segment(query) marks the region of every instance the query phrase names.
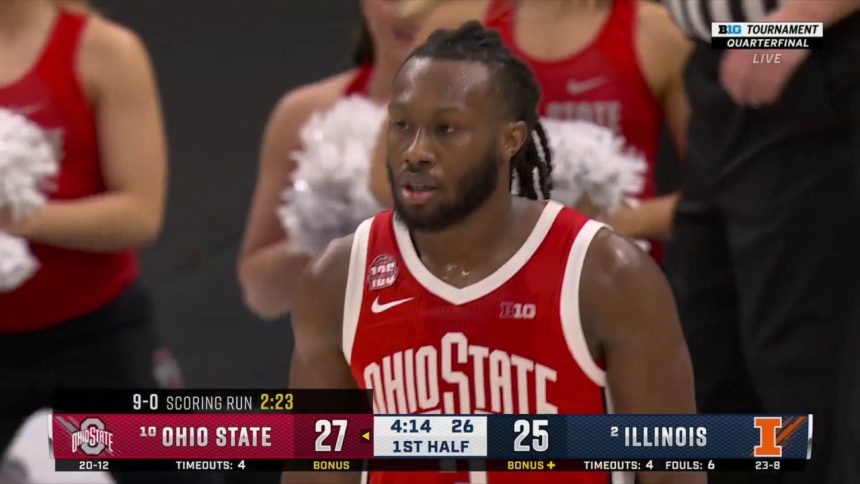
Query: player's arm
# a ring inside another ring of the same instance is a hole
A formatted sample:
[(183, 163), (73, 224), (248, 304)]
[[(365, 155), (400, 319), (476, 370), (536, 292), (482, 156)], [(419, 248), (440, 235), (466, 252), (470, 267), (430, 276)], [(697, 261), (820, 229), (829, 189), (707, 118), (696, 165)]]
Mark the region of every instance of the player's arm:
[[(335, 241), (317, 258), (308, 265), (302, 276), (293, 307), (292, 320), (295, 344), (290, 373), (290, 388), (335, 389), (352, 388), (356, 386), (342, 351), (342, 328), (343, 306), (352, 242), (352, 237), (346, 237)], [(337, 472), (333, 473), (283, 473), (281, 484), (359, 483), (360, 474)]]
[[(589, 247), (583, 270), (580, 294), (583, 303), (580, 309), (586, 340), (595, 359), (603, 359), (606, 364), (608, 389), (617, 413), (646, 414), (687, 414), (696, 412), (692, 366), (670, 288), (661, 270), (651, 258), (632, 243), (608, 230), (601, 230)], [(705, 476), (691, 473), (642, 473), (637, 477), (641, 484), (699, 484), (705, 482)]]

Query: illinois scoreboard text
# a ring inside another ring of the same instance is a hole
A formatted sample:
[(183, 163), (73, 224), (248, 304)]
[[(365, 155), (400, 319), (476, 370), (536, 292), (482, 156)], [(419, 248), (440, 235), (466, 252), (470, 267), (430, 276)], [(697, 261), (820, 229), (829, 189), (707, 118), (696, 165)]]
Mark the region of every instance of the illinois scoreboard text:
[(470, 460), (470, 470), (499, 471), (744, 471), (779, 472), (803, 469), (810, 456), (813, 424), (812, 415), (372, 415), (370, 393), (359, 391), (285, 390), (201, 391), (68, 391), (58, 394), (49, 428), (56, 471), (157, 471), (246, 471), (251, 470), (284, 471), (442, 470), (453, 461)]

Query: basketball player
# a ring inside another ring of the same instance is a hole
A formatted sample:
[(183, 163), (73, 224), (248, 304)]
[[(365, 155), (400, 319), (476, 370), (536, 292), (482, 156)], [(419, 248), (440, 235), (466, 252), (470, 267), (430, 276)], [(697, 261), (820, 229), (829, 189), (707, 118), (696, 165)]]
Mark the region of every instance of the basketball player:
[[(56, 387), (156, 388), (153, 360), (157, 346), (150, 296), (137, 282), (139, 272), (136, 249), (153, 243), (161, 229), (166, 181), (166, 146), (159, 98), (146, 47), (132, 31), (90, 11), (83, 1), (3, 0), (0, 7), (0, 108), (22, 114), (56, 140), (62, 157), (49, 202), (31, 216), (19, 222), (0, 212), (0, 230), (27, 239), (40, 267), (34, 276), (14, 291), (0, 295), (0, 455), (6, 449), (22, 421), (36, 410), (49, 406)], [(154, 478), (145, 474), (116, 476), (123, 482), (153, 482)], [(170, 475), (160, 475), (157, 482), (176, 482)]]
[[(272, 319), (290, 312), (298, 275), (310, 259), (309, 255), (291, 248), (288, 234), (284, 237), (284, 230), (276, 214), (277, 208), (282, 202), (281, 193), (290, 182), (290, 177), (296, 166), (291, 154), (300, 147), (299, 131), (312, 112), (327, 110), (344, 96), (362, 95), (381, 103), (388, 101), (395, 72), (413, 47), (419, 27), (413, 19), (397, 16), (397, 2), (362, 0), (361, 5), (363, 21), (355, 59), (357, 67), (331, 77), (295, 89), (286, 94), (274, 109), (265, 132), (260, 158), (258, 179), (238, 264), (238, 272), (246, 304), (254, 313), (265, 319)], [(379, 171), (370, 187), (378, 199), (388, 199), (384, 171)]]
[[(497, 34), (471, 21), (455, 31), (440, 30), (414, 51), (396, 75), (387, 128), (387, 167), (395, 208), (364, 222), (353, 235), (333, 242), (304, 274), (294, 305), (293, 320), (296, 343), (290, 383), (297, 388), (373, 387), (376, 413), (605, 413), (694, 413), (691, 366), (668, 285), (654, 261), (631, 243), (571, 209), (533, 199), (549, 197), (551, 164), (537, 111), (540, 92), (527, 66), (512, 55)], [(372, 483), (536, 482), (573, 484), (607, 482), (606, 473), (502, 474), (452, 473), (374, 473)], [(703, 483), (701, 476), (688, 474), (642, 474), (640, 483)], [(356, 482), (358, 475), (285, 475), (283, 482)], [(511, 195), (512, 172), (517, 172), (523, 198)]]
[[(662, 260), (662, 245), (657, 242), (668, 238), (677, 197), (673, 194), (658, 195), (655, 174), (661, 130), (665, 120), (680, 155), (684, 155), (688, 109), (684, 95), (682, 74), (691, 46), (662, 6), (650, 1), (634, 0), (497, 0), (437, 1), (430, 4), (438, 4), (425, 21), (418, 42), (422, 42), (428, 33), (438, 28), (453, 28), (470, 19), (481, 20), (485, 25), (498, 31), (509, 49), (531, 68), (543, 93), (539, 106), (539, 115), (559, 119), (582, 119), (606, 126), (622, 136), (646, 157), (649, 166), (639, 206), (622, 208), (611, 214), (596, 214), (621, 234), (653, 241), (651, 254)], [(427, 4), (427, 0), (409, 0), (417, 5)]]

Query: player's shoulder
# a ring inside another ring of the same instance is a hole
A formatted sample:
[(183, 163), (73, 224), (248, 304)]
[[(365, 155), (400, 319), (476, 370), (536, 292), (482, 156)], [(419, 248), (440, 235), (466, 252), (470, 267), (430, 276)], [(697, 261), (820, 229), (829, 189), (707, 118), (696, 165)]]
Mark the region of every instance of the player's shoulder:
[(271, 115), (272, 119), (279, 119), (302, 120), (315, 111), (326, 110), (335, 104), (343, 95), (356, 73), (354, 68), (293, 89), (285, 93), (276, 104)]
[(627, 289), (634, 289), (639, 285), (663, 276), (662, 271), (652, 257), (631, 240), (618, 234), (609, 228), (601, 228), (596, 233), (588, 246), (581, 276), (584, 288), (590, 288), (591, 293), (602, 295), (596, 300), (614, 299), (619, 296), (623, 296)]
[[(580, 303), (579, 308), (580, 319), (587, 340), (591, 343), (601, 341), (618, 326), (622, 327), (630, 321), (610, 321), (606, 324), (606, 315), (620, 308), (631, 307), (632, 298), (641, 297), (643, 284), (653, 284), (658, 281), (660, 270), (648, 254), (644, 252), (632, 242), (608, 228), (600, 228), (587, 246), (581, 271), (578, 275), (580, 283), (577, 289)], [(591, 344), (592, 350), (600, 352), (600, 345)]]
[(340, 298), (346, 287), (348, 276), (353, 263), (353, 255), (358, 256), (363, 255), (353, 250), (363, 246), (366, 247), (370, 238), (371, 228), (378, 215), (364, 221), (349, 235), (332, 240), (309, 265), (303, 278), (311, 284), (317, 285), (336, 292)]
[(308, 266), (303, 277), (305, 283), (337, 291), (339, 287), (345, 288), (349, 270), (353, 244), (356, 238), (356, 233), (351, 234), (331, 241), (311, 262)]
[(579, 289), (580, 314), (584, 332), (599, 341), (603, 341), (639, 322), (635, 313), (645, 309), (664, 308), (666, 304), (673, 306), (671, 289), (663, 271), (652, 257), (631, 240), (616, 233), (608, 228), (602, 228), (594, 236), (587, 249), (581, 273)]

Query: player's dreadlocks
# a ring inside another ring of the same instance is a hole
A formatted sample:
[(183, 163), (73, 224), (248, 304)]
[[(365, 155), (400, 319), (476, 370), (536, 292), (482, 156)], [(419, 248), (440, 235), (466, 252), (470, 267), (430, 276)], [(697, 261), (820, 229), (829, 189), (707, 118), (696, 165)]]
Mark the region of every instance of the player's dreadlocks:
[(540, 98), (540, 91), (531, 71), (524, 63), (513, 55), (503, 43), (498, 33), (485, 28), (477, 21), (468, 21), (456, 30), (436, 30), (426, 42), (417, 48), (409, 57), (424, 57), (436, 59), (473, 61), (482, 63), (490, 69), (492, 78), (496, 79), (504, 102), (515, 119), (525, 121), (529, 130), (529, 136), (523, 146), (511, 161), (511, 184), (516, 177), (519, 184), (518, 194), (531, 199), (538, 199), (534, 182), (534, 172), (537, 171), (541, 195), (548, 200), (551, 189), (551, 154), (545, 132), (539, 121), (537, 109)]

